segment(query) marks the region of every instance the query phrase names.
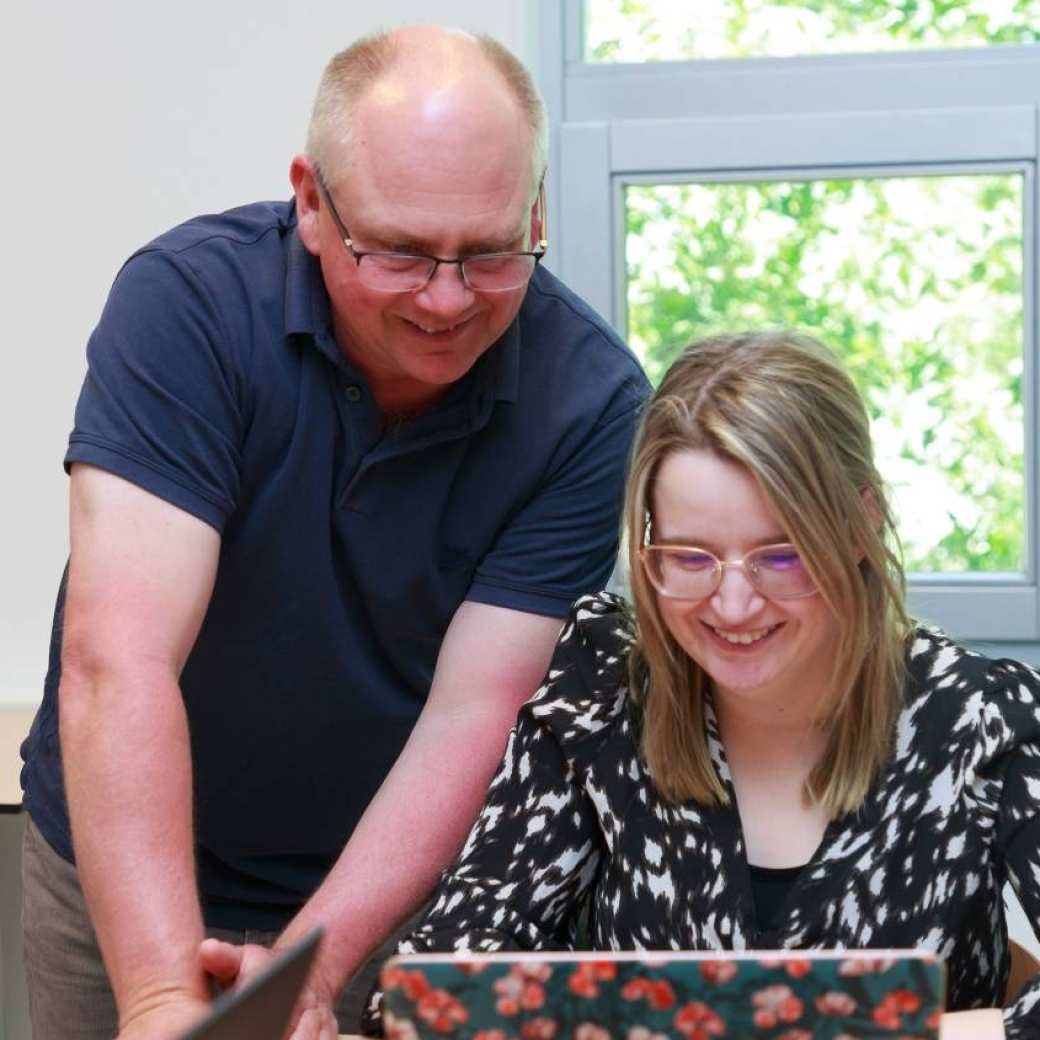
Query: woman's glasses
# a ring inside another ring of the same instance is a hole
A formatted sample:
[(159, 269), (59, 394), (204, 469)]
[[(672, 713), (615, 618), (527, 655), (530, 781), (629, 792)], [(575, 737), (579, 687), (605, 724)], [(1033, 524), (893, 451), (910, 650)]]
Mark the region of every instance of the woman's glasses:
[(661, 595), (675, 599), (698, 600), (711, 596), (720, 586), (725, 569), (729, 567), (740, 567), (751, 584), (763, 595), (775, 599), (796, 599), (814, 594), (817, 590), (804, 562), (793, 544), (785, 543), (760, 547), (746, 554), (743, 559), (722, 561), (705, 549), (691, 546), (648, 544), (641, 549), (641, 556), (647, 577)]

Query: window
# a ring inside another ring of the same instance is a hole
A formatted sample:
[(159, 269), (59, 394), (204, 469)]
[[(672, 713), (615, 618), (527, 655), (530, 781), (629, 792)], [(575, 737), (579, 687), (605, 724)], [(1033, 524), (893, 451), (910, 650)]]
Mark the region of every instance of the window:
[[(911, 581), (911, 609), (965, 640), (1040, 640), (1035, 460), (1036, 402), (1037, 112), (1040, 92), (1040, 0), (947, 0), (942, 4), (886, 5), (741, 2), (684, 4), (631, 0), (543, 0), (542, 52), (554, 56), (559, 75), (543, 74), (554, 129), (555, 269), (623, 332), (656, 379), (682, 344), (717, 330), (786, 324), (814, 333), (843, 354), (869, 403), (882, 471), (892, 484)], [(881, 50), (878, 33), (900, 52), (838, 54), (867, 42)], [(731, 50), (705, 50), (706, 60), (674, 60), (725, 38)], [(620, 30), (622, 18), (634, 18), (638, 31)], [(798, 17), (799, 33), (777, 29)]]
[(869, 406), (880, 468), (892, 486), (908, 569), (924, 573), (989, 572), (1025, 573), (1024, 440), (1022, 405), (1022, 172), (895, 175), (886, 172), (858, 178), (684, 183), (627, 183), (624, 189), (625, 314), (620, 323), (655, 383), (686, 342), (707, 331), (780, 325), (813, 330), (843, 355)]
[(584, 60), (592, 62), (633, 62), (877, 52), (905, 49), (1033, 43), (1040, 41), (1040, 2), (1036, 0), (929, 0), (899, 3), (857, 0), (701, 0), (694, 5), (685, 0), (587, 0), (583, 6), (582, 37)]

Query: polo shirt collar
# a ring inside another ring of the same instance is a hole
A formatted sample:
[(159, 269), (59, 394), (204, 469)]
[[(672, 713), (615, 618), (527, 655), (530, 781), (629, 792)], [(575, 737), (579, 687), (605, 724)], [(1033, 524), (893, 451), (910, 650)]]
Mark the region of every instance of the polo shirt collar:
[(513, 404), (517, 399), (519, 380), (519, 364), (521, 340), (520, 327), (520, 311), (491, 350), (496, 357), (497, 363), (493, 378), (495, 399)]
[(296, 215), (295, 201), (291, 201), (287, 218), (285, 291), (284, 298), (285, 332), (287, 338), (297, 335), (309, 337), (328, 358), (337, 364), (342, 357), (335, 347), (329, 304), (318, 259), (307, 250), (299, 236)]

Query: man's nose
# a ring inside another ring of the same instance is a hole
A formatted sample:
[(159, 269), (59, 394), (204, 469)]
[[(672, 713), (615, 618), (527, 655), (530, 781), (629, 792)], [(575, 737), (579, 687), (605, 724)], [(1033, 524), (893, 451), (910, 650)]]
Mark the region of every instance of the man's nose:
[(457, 263), (440, 263), (430, 280), (416, 295), (416, 300), (426, 312), (446, 317), (456, 316), (470, 306), (474, 298), (473, 291), (466, 285), (462, 275), (461, 265)]
[(741, 566), (726, 566), (720, 584), (711, 599), (711, 606), (719, 619), (735, 625), (746, 621), (761, 609), (764, 604), (764, 598), (751, 582)]

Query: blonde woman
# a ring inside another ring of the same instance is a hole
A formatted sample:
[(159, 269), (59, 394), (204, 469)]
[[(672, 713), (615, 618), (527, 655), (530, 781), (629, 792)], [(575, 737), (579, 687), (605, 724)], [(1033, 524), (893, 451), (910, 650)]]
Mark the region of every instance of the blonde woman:
[(883, 483), (875, 468), (865, 406), (846, 373), (827, 349), (805, 336), (775, 332), (714, 338), (694, 345), (672, 366), (647, 409), (628, 481), (626, 518), (633, 607), (606, 593), (579, 600), (561, 636), (546, 683), (521, 713), (483, 810), (457, 862), (444, 876), (435, 904), (405, 947), (414, 950), (566, 947), (574, 942), (583, 912), (593, 948), (706, 950), (926, 947), (948, 959), (949, 997), (943, 1037), (1040, 1036), (1040, 978), (1001, 1015), (999, 1006), (1009, 971), (1002, 887), (1010, 879), (1033, 921), (1040, 913), (1040, 677), (1021, 663), (977, 657), (905, 614), (903, 577)]

